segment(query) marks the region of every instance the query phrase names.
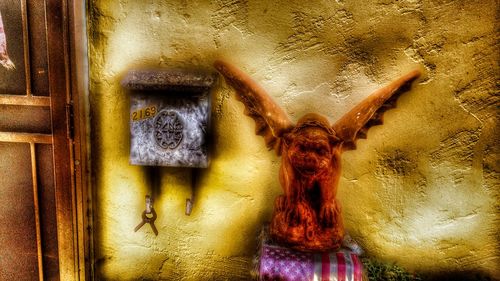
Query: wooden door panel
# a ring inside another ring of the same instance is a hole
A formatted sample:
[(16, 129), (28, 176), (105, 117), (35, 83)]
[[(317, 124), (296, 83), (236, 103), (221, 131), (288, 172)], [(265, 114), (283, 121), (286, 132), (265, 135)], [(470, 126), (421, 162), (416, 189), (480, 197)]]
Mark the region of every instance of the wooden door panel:
[(40, 217), (42, 227), (41, 230), (42, 243), (43, 265), (45, 280), (59, 280), (58, 240), (57, 237), (57, 226), (55, 202), (54, 166), (49, 164), (53, 162), (53, 150), (51, 144), (36, 144), (35, 147), (36, 166), (37, 168), (38, 182)]
[(38, 259), (35, 212), (34, 206), (30, 145), (25, 143), (0, 143), (0, 155), (2, 155), (0, 163), (0, 178), (2, 181), (2, 190), (0, 198), (0, 221), (3, 225), (0, 228), (0, 248), (2, 252), (0, 259), (0, 280), (35, 280), (39, 277), (38, 266)]
[[(65, 59), (66, 50), (64, 30), (64, 1), (57, 0), (0, 0), (0, 8), (9, 56), (15, 65), (15, 69), (8, 69), (0, 65), (0, 220), (1, 225), (0, 230), (0, 280), (59, 280), (61, 275), (60, 258), (62, 254), (66, 257), (63, 264), (71, 264), (72, 249), (65, 245), (73, 245), (72, 222), (72, 199), (71, 162), (70, 143), (66, 110), (68, 102), (67, 72), (69, 68)], [(61, 253), (60, 241), (65, 249)]]
[(28, 34), (26, 38), (28, 42), (25, 45), (29, 46), (29, 51), (27, 55), (29, 62), (29, 78), (31, 94), (34, 96), (49, 96), (48, 70), (47, 45), (46, 23), (45, 12), (45, 1), (30, 0), (26, 2), (27, 26), (27, 30), (24, 32)]
[(0, 11), (2, 19), (4, 31), (6, 38), (8, 54), (15, 66), (15, 70), (10, 70), (5, 68), (0, 65), (0, 94), (17, 95), (25, 95), (27, 91), (26, 83), (23, 82), (26, 81), (25, 54), (25, 46), (29, 46), (26, 42), (23, 30), (26, 25), (22, 21), (27, 16), (22, 14), (25, 7), (22, 6), (23, 1), (17, 0), (2, 0), (0, 3)]
[(48, 107), (13, 105), (4, 105), (0, 104), (0, 112), (2, 115), (0, 118), (0, 131), (7, 132), (41, 133), (42, 134), (51, 134), (51, 121), (50, 108)]
[[(58, 262), (57, 227), (55, 205), (53, 167), (52, 163), (53, 155), (52, 146), (48, 144), (36, 144), (32, 145), (28, 143), (14, 143), (0, 142), (0, 154), (2, 158), (0, 162), (0, 178), (2, 182), (0, 202), (0, 220), (4, 226), (0, 230), (0, 248), (2, 252), (0, 259), (0, 280), (37, 280), (41, 271), (45, 280), (59, 280)], [(36, 193), (38, 200), (34, 200)]]
[[(15, 70), (10, 70), (0, 67), (0, 94), (18, 95), (49, 96), (47, 44), (47, 27), (45, 5), (45, 1), (23, 0), (2, 0), (0, 3), (0, 13), (2, 14), (4, 30), (7, 42), (7, 48), (10, 57), (15, 66)], [(22, 81), (26, 83), (18, 83)]]

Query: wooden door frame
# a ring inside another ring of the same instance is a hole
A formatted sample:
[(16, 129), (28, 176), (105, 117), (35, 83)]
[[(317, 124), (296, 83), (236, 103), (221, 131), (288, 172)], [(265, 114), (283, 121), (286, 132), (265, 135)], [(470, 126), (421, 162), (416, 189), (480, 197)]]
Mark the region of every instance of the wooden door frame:
[(69, 28), (70, 57), (72, 94), (74, 137), (74, 154), (75, 166), (74, 181), (76, 194), (76, 201), (74, 207), (76, 207), (76, 236), (78, 243), (77, 253), (78, 259), (77, 265), (78, 269), (78, 276), (80, 280), (89, 280), (93, 279), (93, 253), (92, 202), (92, 193), (90, 177), (90, 144), (89, 99), (89, 68), (87, 32), (87, 15), (86, 10), (87, 4), (87, 0), (69, 0), (68, 8), (69, 14), (68, 20)]
[(88, 69), (85, 0), (46, 0), (49, 87), (51, 101), (52, 131), (53, 135), (55, 191), (59, 258), (60, 280), (91, 280), (93, 275), (92, 268), (92, 221), (90, 195), (89, 167), (88, 128)]

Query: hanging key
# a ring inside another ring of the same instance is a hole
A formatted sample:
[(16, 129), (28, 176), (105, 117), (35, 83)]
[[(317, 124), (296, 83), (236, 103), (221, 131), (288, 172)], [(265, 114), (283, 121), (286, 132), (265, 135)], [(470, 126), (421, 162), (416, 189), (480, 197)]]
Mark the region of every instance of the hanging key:
[(155, 208), (151, 208), (151, 217), (148, 217), (148, 215), (146, 211), (145, 210), (142, 214), (142, 221), (135, 227), (134, 232), (137, 232), (144, 224), (148, 223), (151, 227), (156, 236), (158, 235), (158, 231), (154, 224), (155, 219), (156, 221), (157, 215), (154, 209)]

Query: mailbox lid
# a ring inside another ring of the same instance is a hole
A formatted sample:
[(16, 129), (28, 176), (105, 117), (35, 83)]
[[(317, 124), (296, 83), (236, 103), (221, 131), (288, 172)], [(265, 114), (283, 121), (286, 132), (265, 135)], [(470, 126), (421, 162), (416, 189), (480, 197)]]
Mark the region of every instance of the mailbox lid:
[(151, 91), (172, 90), (187, 91), (194, 90), (194, 92), (201, 89), (209, 90), (214, 85), (218, 78), (217, 73), (199, 70), (171, 69), (154, 69), (152, 70), (131, 70), (126, 74), (121, 83), (123, 87), (129, 90), (140, 91)]

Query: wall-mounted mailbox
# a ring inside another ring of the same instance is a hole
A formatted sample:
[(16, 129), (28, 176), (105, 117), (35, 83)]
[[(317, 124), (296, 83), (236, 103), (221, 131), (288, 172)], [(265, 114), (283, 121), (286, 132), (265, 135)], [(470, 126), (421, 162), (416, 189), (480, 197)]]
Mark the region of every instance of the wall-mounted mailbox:
[(179, 70), (133, 70), (128, 72), (122, 82), (123, 86), (130, 91), (130, 133), (131, 137), (130, 158), (130, 163), (136, 165), (205, 168), (209, 165), (208, 144), (208, 135), (210, 124), (210, 89), (218, 77), (213, 73)]

